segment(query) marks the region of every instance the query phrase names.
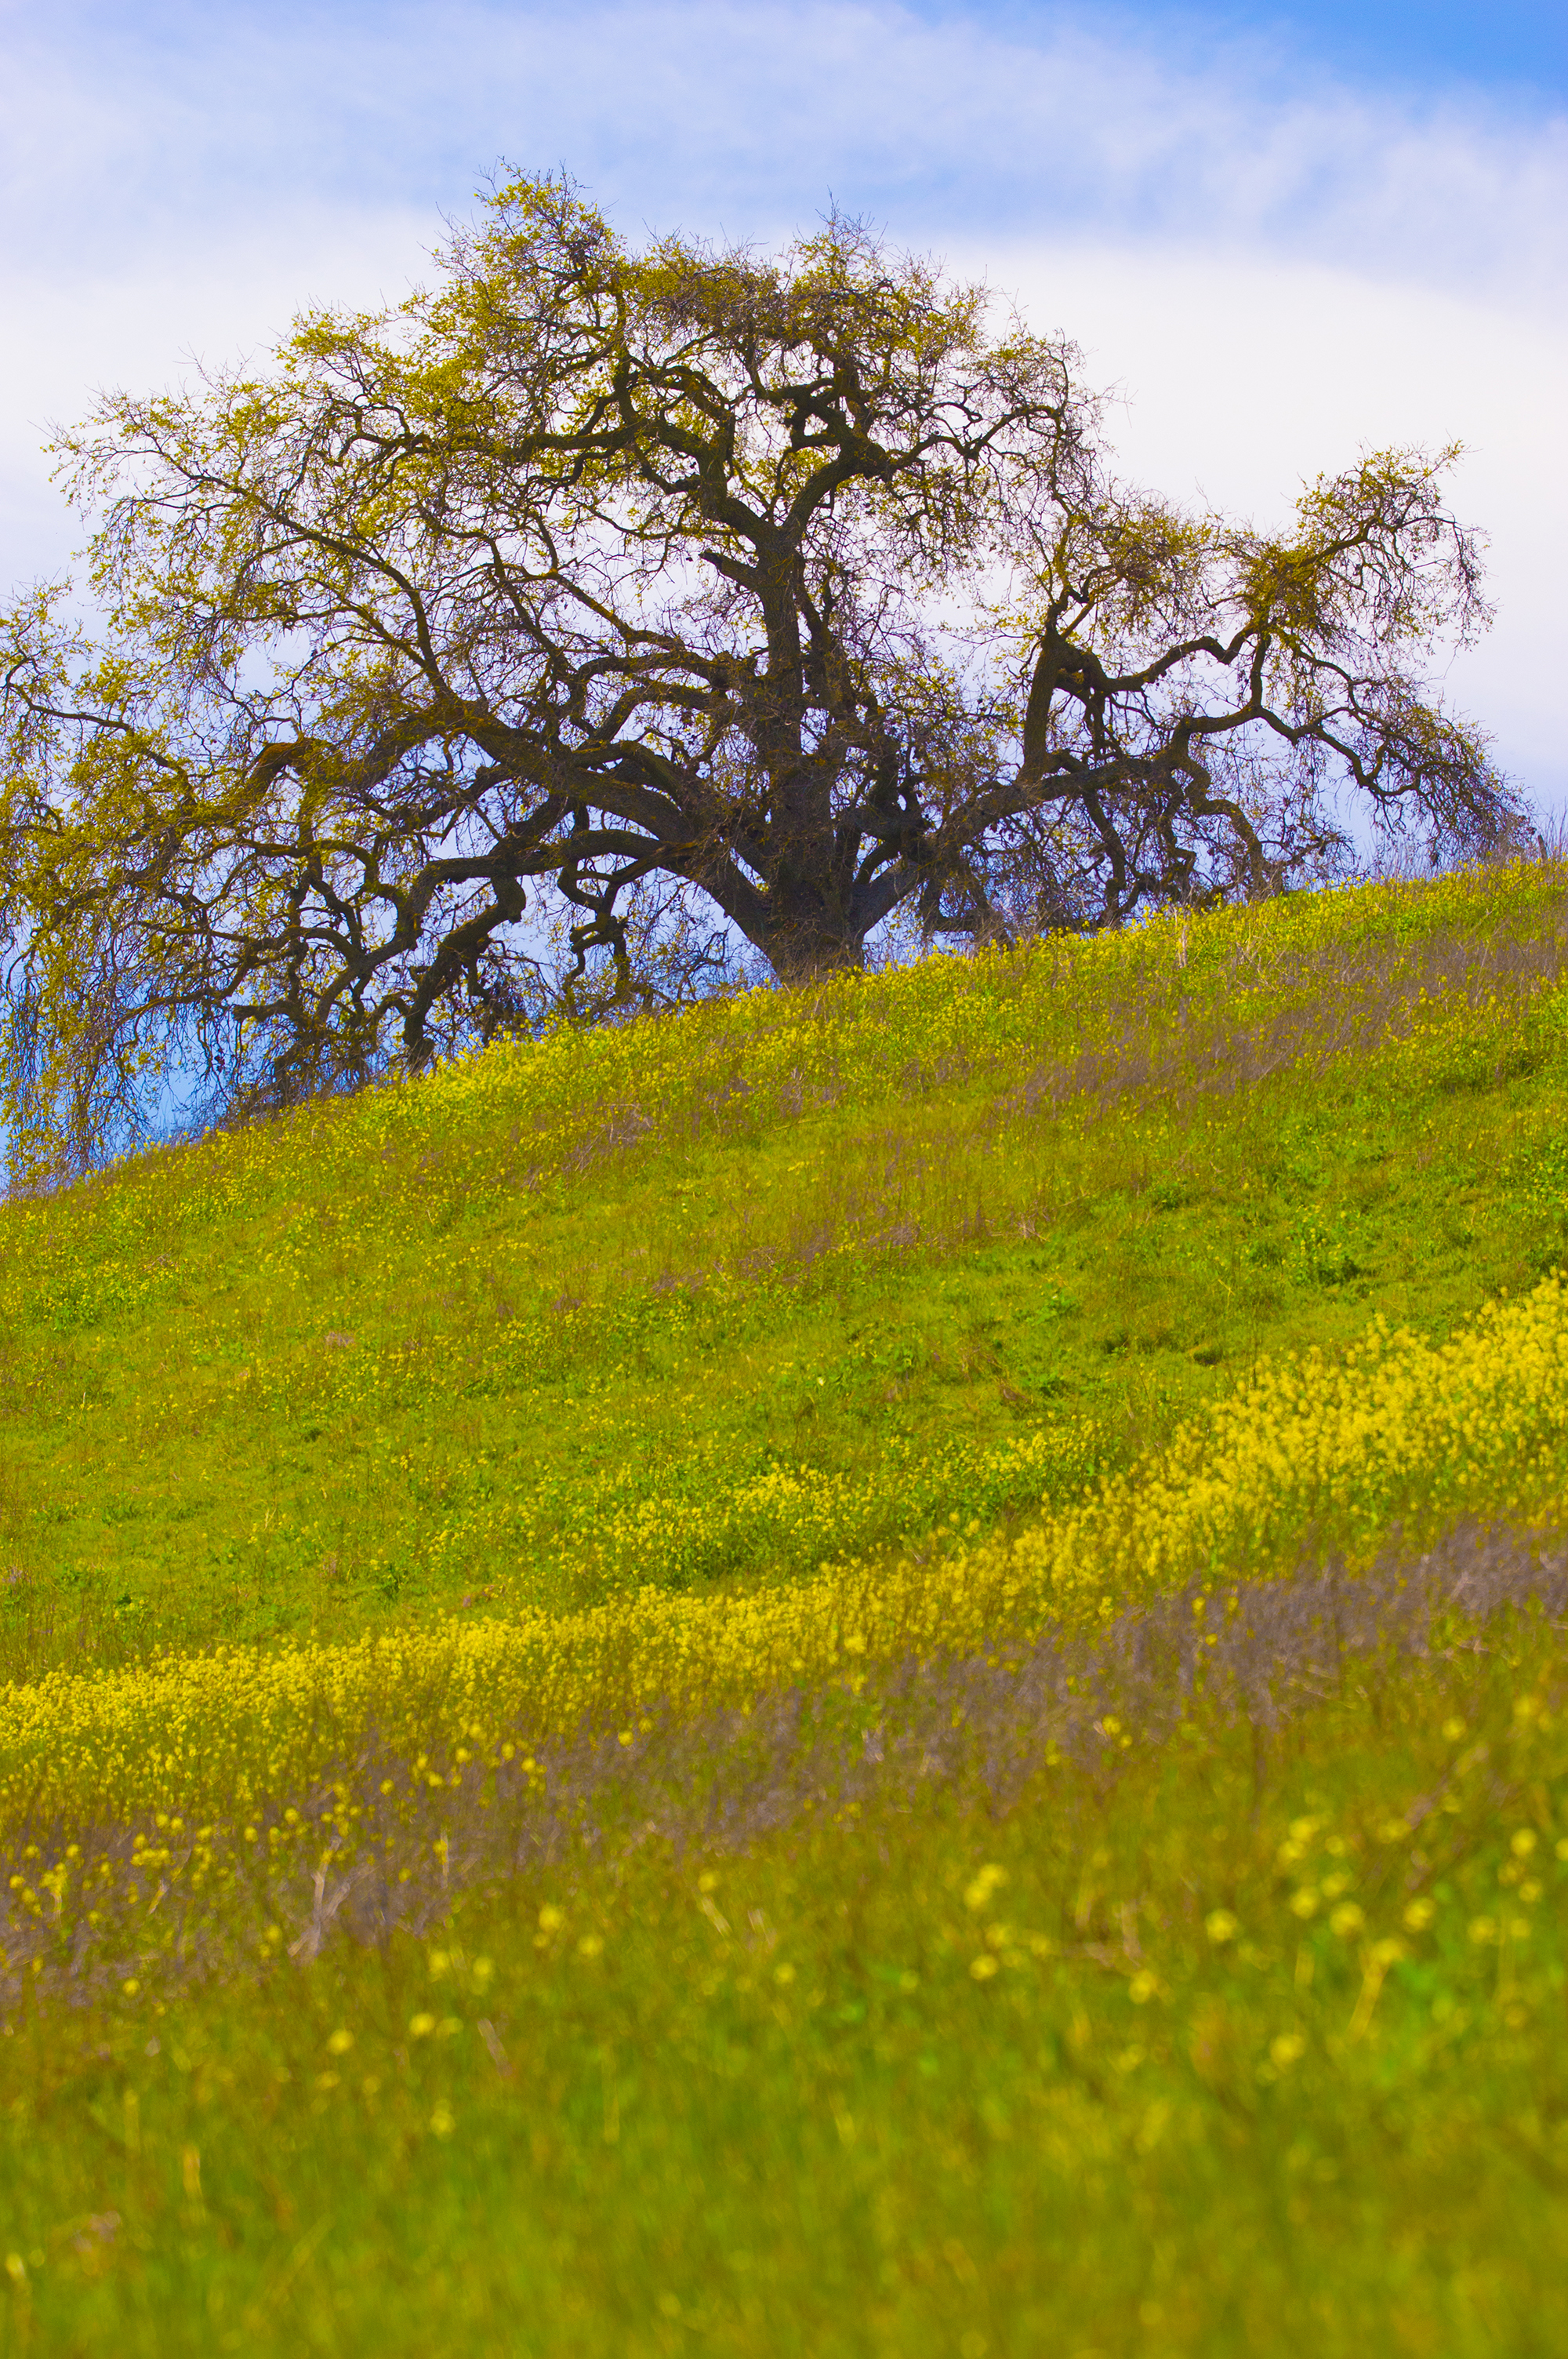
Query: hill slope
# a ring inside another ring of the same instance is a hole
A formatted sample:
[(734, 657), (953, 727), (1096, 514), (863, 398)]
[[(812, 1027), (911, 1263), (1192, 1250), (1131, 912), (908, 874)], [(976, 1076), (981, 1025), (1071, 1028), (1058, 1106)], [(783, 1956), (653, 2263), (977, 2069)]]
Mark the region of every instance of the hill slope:
[(57, 1199), (6, 1206), (0, 1223), (6, 1667), (23, 1677), (59, 1660), (281, 1631), (338, 1635), (484, 1589), (507, 1601), (582, 1605), (648, 1583), (682, 1588), (780, 1577), (837, 1553), (1075, 1492), (1093, 1467), (1124, 1463), (1266, 1355), (1348, 1343), (1374, 1315), (1439, 1332), (1504, 1285), (1519, 1290), (1562, 1249), (1558, 977), (1568, 951), (1568, 880), (1547, 869), (1315, 899), (971, 963), (940, 962), (800, 997), (768, 994), (615, 1033), (561, 1034), (398, 1088), (140, 1158)]
[(160, 1152), (1, 1215), (0, 1800), (11, 1858), (7, 2040), (12, 2328), (41, 2347), (835, 2351), (1222, 2350), (1289, 2349), (1348, 2348), (1373, 2317), (1396, 2348), (1550, 2349), (1563, 2167), (1548, 2017), (1561, 1983), (1568, 1807), (1552, 1543), (1568, 1462), (1567, 874), (1547, 865), (1314, 898), (706, 1007), (676, 1018), (499, 1050), (423, 1081)]

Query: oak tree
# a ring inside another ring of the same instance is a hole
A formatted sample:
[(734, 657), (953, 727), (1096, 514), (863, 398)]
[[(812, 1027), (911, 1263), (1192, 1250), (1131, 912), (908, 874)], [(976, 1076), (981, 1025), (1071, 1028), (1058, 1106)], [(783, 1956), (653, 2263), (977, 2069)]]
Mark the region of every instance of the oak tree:
[(1426, 683), (1434, 651), (1485, 625), (1477, 542), (1447, 508), (1444, 453), (1379, 452), (1308, 488), (1282, 532), (1180, 508), (1118, 480), (1077, 352), (840, 217), (776, 255), (671, 237), (633, 247), (564, 179), (517, 179), (442, 251), (433, 283), (382, 314), (305, 316), (269, 367), (215, 375), (154, 399), (117, 393), (58, 445), (90, 527), (91, 600), (58, 583), (20, 597), (5, 623), (0, 883), (5, 1101), (18, 1149), (39, 1168), (82, 1164), (136, 1125), (172, 1063), (235, 1102), (279, 1098), (443, 1053), (538, 1019), (552, 925), (568, 952), (554, 984), (568, 1008), (685, 995), (742, 942), (786, 983), (859, 963), (889, 924), (971, 943), (1030, 929), (1115, 927), (1146, 908), (1269, 895), (1344, 865), (1357, 810), (1447, 855), (1495, 845), (1519, 815), (1477, 731), (1445, 712)]

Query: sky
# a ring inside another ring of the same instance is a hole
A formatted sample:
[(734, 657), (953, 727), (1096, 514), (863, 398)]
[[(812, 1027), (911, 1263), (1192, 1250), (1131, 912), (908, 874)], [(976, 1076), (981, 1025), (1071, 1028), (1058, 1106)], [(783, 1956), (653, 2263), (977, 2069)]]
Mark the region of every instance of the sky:
[(81, 419), (99, 387), (175, 383), (199, 363), (260, 357), (306, 304), (375, 305), (430, 274), (430, 253), (497, 167), (568, 168), (627, 234), (674, 228), (769, 242), (808, 229), (831, 202), (1018, 298), (1033, 326), (1077, 340), (1091, 380), (1115, 391), (1109, 423), (1125, 473), (1178, 497), (1223, 505), (1263, 525), (1283, 520), (1303, 480), (1349, 462), (1361, 446), (1465, 441), (1454, 502), (1489, 534), (1495, 630), (1448, 672), (1448, 694), (1492, 731), (1502, 762), (1545, 813), (1568, 806), (1568, 746), (1559, 712), (1568, 489), (1560, 420), (1568, 398), (1568, 5), (1306, 0), (1277, 9), (1141, 0), (1088, 13), (1025, 0), (687, 0), (685, 5), (524, 5), (514, 0), (267, 0), (0, 3), (0, 589), (64, 570), (77, 535), (40, 451), (49, 421)]

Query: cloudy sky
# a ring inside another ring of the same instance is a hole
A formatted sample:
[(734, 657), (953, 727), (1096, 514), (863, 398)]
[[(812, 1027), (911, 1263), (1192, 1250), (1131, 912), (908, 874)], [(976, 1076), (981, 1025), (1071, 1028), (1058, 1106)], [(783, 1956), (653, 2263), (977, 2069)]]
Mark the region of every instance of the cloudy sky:
[(1094, 13), (1028, 0), (688, 0), (688, 5), (531, 5), (521, 0), (123, 2), (0, 0), (5, 373), (0, 377), (0, 588), (65, 566), (74, 536), (38, 449), (49, 419), (80, 417), (100, 386), (155, 386), (203, 360), (260, 353), (305, 302), (367, 303), (402, 293), (496, 164), (568, 166), (627, 233), (676, 226), (769, 240), (808, 226), (830, 201), (1019, 297), (1034, 325), (1076, 337), (1097, 379), (1122, 396), (1112, 420), (1127, 471), (1173, 493), (1277, 518), (1303, 477), (1346, 462), (1362, 444), (1461, 439), (1470, 447), (1455, 498), (1489, 533), (1498, 625), (1484, 648), (1454, 667), (1450, 692), (1492, 728), (1507, 765), (1547, 810), (1568, 805), (1559, 644), (1568, 500), (1561, 418), (1568, 405), (1568, 13), (1558, 1), (1407, 0), (1180, 6), (1152, 0)]

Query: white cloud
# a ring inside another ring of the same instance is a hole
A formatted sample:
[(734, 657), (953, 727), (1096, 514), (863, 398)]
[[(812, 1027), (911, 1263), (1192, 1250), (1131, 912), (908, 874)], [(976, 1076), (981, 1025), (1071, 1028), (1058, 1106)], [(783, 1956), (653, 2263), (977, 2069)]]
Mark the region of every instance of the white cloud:
[(1544, 792), (1568, 795), (1548, 690), (1567, 506), (1553, 415), (1568, 341), (1558, 324), (1568, 277), (1568, 132), (1546, 117), (1372, 97), (1301, 77), (1258, 43), (1182, 50), (1136, 35), (1056, 28), (1033, 43), (954, 18), (933, 24), (890, 6), (719, 4), (560, 11), (498, 5), (297, 10), (272, 7), (4, 10), (8, 56), (0, 181), (5, 224), (0, 290), (13, 360), (0, 388), (0, 581), (56, 568), (70, 538), (37, 450), (43, 419), (81, 414), (97, 384), (166, 382), (191, 352), (217, 360), (267, 344), (305, 300), (369, 301), (399, 292), (493, 161), (569, 165), (633, 234), (645, 223), (770, 237), (809, 223), (829, 197), (1024, 294), (1034, 321), (1076, 334), (1098, 379), (1123, 379), (1134, 404), (1117, 429), (1132, 472), (1169, 487), (1277, 514), (1303, 475), (1342, 463), (1362, 441), (1465, 439), (1476, 448), (1461, 483), (1465, 510), (1491, 526), (1501, 617), (1492, 640), (1455, 673), (1454, 690), (1496, 729), (1508, 757)]

